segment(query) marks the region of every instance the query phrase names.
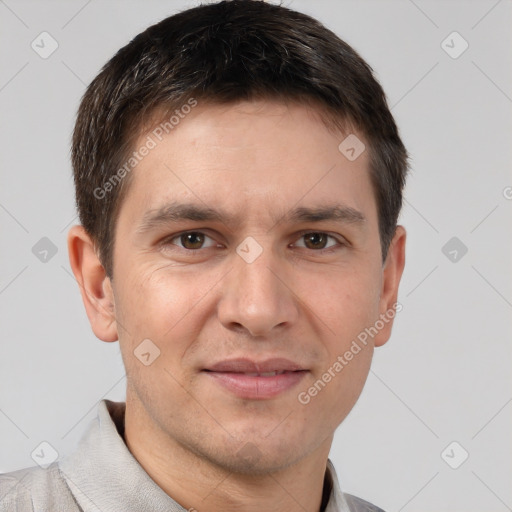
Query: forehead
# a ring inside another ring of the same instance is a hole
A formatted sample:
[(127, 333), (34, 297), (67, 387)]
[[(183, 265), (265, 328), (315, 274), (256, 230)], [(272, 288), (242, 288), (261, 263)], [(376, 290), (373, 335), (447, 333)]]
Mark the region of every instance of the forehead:
[(151, 147), (132, 171), (131, 182), (121, 209), (120, 218), (124, 210), (132, 223), (178, 198), (207, 207), (218, 207), (238, 217), (267, 214), (274, 219), (293, 206), (306, 206), (308, 202), (324, 201), (341, 203), (356, 210), (376, 210), (371, 203), (373, 196), (369, 177), (367, 152), (363, 151), (356, 159), (349, 159), (341, 150), (345, 140), (353, 141), (355, 136), (364, 148), (363, 135), (353, 133), (335, 133), (327, 128), (316, 111), (305, 105), (265, 101), (254, 101), (227, 105), (198, 105), (183, 114), (158, 125), (143, 135), (136, 144), (136, 148)]

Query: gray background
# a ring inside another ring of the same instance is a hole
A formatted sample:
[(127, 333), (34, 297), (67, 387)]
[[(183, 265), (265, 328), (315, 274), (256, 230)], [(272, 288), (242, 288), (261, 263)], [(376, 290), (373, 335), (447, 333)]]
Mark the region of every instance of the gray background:
[[(512, 511), (512, 425), (511, 348), (512, 176), (510, 172), (512, 91), (512, 3), (508, 1), (314, 1), (284, 0), (284, 4), (317, 17), (357, 49), (372, 66), (384, 88), (413, 162), (401, 222), (408, 230), (407, 262), (399, 298), (404, 310), (398, 314), (391, 342), (376, 351), (374, 364), (361, 399), (337, 433), (331, 455), (344, 489), (367, 499), (390, 511)], [(92, 333), (67, 259), (66, 231), (76, 221), (69, 155), (69, 141), (78, 102), (86, 87), (112, 53), (149, 25), (197, 1), (0, 1), (0, 106), (1, 110), (0, 271), (1, 342), (0, 361), (0, 472), (35, 465), (30, 454), (41, 441), (47, 441), (63, 456), (73, 449), (103, 398), (123, 400), (126, 381), (117, 343), (101, 343)], [(48, 31), (60, 46), (44, 60), (30, 46), (42, 31)], [(31, 250), (45, 236), (58, 250), (41, 261)], [(457, 59), (447, 54), (461, 51), (463, 42), (455, 36), (443, 41), (456, 30), (470, 45)], [(449, 466), (459, 464), (465, 449), (470, 456), (457, 470)], [(456, 245), (442, 249), (453, 236)], [(445, 448), (455, 440), (459, 444), (444, 453)]]

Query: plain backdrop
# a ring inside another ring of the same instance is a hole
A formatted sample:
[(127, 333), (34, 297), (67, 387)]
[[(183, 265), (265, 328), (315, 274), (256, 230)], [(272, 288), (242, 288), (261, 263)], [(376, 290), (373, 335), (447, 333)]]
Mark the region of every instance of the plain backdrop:
[[(504, 511), (512, 509), (512, 399), (511, 374), (512, 290), (511, 275), (512, 191), (511, 158), (512, 122), (512, 4), (510, 0), (452, 1), (405, 0), (385, 1), (285, 0), (284, 5), (317, 17), (368, 60), (385, 90), (394, 115), (412, 159), (401, 222), (408, 231), (407, 262), (399, 297), (404, 309), (397, 316), (391, 341), (376, 351), (372, 370), (359, 402), (337, 432), (331, 454), (343, 488), (390, 511)], [(91, 331), (67, 257), (66, 236), (70, 225), (77, 223), (69, 151), (70, 136), (78, 103), (88, 83), (115, 51), (148, 26), (198, 1), (42, 1), (0, 0), (0, 106), (1, 110), (0, 267), (1, 346), (0, 355), (0, 472), (35, 465), (30, 453), (43, 441), (51, 443), (62, 457), (71, 451), (94, 416), (100, 399), (124, 400), (126, 380), (117, 343), (100, 343)], [(44, 59), (30, 44), (46, 31), (59, 47)], [(41, 261), (40, 247), (48, 248), (46, 261)]]

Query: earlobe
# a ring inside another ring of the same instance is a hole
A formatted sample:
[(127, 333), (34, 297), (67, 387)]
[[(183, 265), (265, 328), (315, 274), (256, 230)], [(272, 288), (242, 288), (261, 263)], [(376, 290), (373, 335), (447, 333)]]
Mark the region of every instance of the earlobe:
[(115, 317), (115, 303), (111, 283), (96, 253), (92, 239), (82, 226), (76, 225), (71, 228), (68, 234), (67, 241), (70, 264), (74, 275), (80, 289), (81, 296), (94, 334), (103, 341), (109, 342), (118, 340), (117, 327)]
[(405, 256), (406, 232), (403, 226), (397, 226), (394, 236), (390, 244), (383, 270), (382, 286), (379, 306), (380, 314), (379, 320), (381, 321), (383, 326), (374, 339), (374, 346), (377, 347), (385, 344), (390, 337), (393, 323), (395, 316), (402, 308), (397, 301), (399, 285), (403, 272), (405, 264)]

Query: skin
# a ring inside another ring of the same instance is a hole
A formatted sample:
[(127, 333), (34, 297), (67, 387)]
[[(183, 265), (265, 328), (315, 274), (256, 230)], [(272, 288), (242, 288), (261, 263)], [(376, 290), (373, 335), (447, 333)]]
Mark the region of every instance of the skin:
[[(89, 236), (80, 225), (72, 227), (67, 238), (70, 260), (94, 334), (106, 342), (119, 340), (127, 375), (125, 438), (129, 450), (158, 485), (184, 507), (204, 511), (267, 511), (320, 510), (324, 474), (334, 432), (355, 404), (367, 378), (374, 348), (390, 339), (392, 320), (305, 406), (296, 396), (314, 384), (363, 331), (394, 306), (405, 260), (405, 230), (398, 226), (383, 266), (381, 254), (376, 204), (369, 176), (367, 151), (351, 162), (337, 148), (347, 134), (330, 133), (313, 110), (302, 105), (260, 101), (220, 106), (200, 104), (137, 165), (116, 226), (113, 280), (107, 278)], [(284, 356), (308, 370), (298, 385), (270, 399), (243, 399), (215, 383), (202, 369), (215, 362), (239, 356), (259, 360)], [(239, 223), (183, 220), (142, 233), (137, 231), (146, 212), (176, 199), (223, 210), (239, 218)], [(312, 207), (335, 203), (350, 207), (364, 214), (364, 222), (277, 222), (288, 210), (297, 206)], [(147, 367), (133, 353), (143, 339), (151, 339), (161, 354)], [(259, 257), (249, 264), (235, 250), (250, 235), (263, 249)], [(186, 230), (205, 234), (204, 242), (188, 243), (178, 236)], [(303, 231), (333, 236), (309, 244)]]

